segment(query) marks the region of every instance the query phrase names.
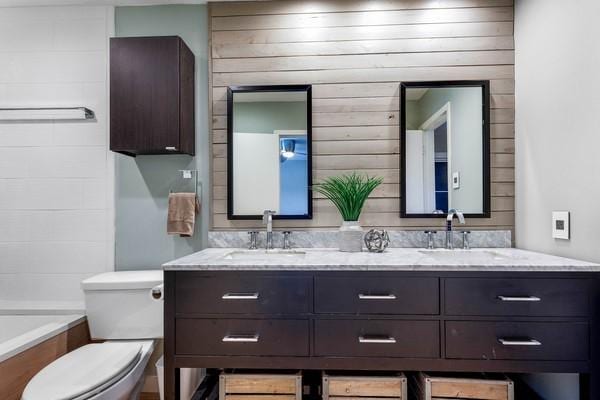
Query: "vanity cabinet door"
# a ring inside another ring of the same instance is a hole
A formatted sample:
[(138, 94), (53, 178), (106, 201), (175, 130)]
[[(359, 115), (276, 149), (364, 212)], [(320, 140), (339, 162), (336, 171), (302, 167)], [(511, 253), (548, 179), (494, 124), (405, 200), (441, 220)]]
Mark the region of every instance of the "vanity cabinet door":
[(275, 320), (253, 319), (184, 319), (176, 319), (176, 336), (175, 345), (177, 354), (186, 355), (223, 356), (309, 356), (309, 324), (307, 320)]
[(440, 357), (439, 323), (435, 321), (412, 321), (406, 320), (402, 321), (388, 320), (316, 320), (315, 325), (315, 355), (320, 356), (386, 357), (421, 358), (436, 358)]
[(446, 357), (456, 359), (511, 360), (534, 360), (567, 361), (587, 360), (589, 356), (589, 328), (587, 322), (499, 322), (447, 321), (446, 326)]
[(439, 313), (439, 283), (438, 278), (421, 278), (357, 277), (315, 277), (315, 313), (322, 313), (359, 314), (434, 315)]
[(192, 272), (178, 272), (176, 279), (176, 310), (178, 314), (304, 314), (310, 312), (312, 300), (311, 291), (311, 279), (303, 277), (269, 277), (246, 274), (232, 276), (202, 275)]
[(494, 316), (587, 316), (589, 311), (589, 304), (588, 281), (580, 279), (526, 279), (512, 278), (508, 279), (462, 278), (452, 278), (445, 281), (445, 311), (447, 315)]

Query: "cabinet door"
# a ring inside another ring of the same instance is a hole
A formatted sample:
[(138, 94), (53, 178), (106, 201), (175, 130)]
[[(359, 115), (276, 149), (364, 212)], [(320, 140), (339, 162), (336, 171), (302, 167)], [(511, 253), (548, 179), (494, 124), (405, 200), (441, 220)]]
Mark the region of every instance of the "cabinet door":
[(163, 153), (170, 148), (179, 149), (179, 37), (153, 37), (151, 38), (115, 38), (111, 40), (111, 78), (111, 150), (135, 154)]

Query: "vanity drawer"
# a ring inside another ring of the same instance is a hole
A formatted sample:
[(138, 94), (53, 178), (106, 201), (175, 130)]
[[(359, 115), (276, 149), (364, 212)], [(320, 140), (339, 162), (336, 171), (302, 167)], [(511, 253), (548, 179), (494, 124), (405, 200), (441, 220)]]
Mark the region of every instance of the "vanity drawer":
[(184, 319), (176, 319), (176, 337), (175, 342), (176, 354), (185, 355), (220, 356), (307, 356), (309, 352), (309, 324), (307, 320), (270, 320), (248, 319)]
[(541, 360), (564, 361), (587, 360), (589, 355), (589, 331), (587, 322), (484, 322), (462, 321), (447, 321), (446, 326), (446, 357), (454, 359), (517, 360)]
[(435, 321), (416, 321), (376, 320), (316, 320), (315, 325), (315, 356), (326, 356), (383, 357), (424, 358), (438, 358), (440, 345), (439, 334), (439, 323)]
[(514, 278), (508, 279), (486, 278), (482, 279), (472, 278), (452, 278), (445, 281), (445, 311), (447, 315), (508, 316), (587, 316), (589, 311), (589, 298), (587, 281), (580, 279), (528, 279)]
[(176, 313), (181, 314), (299, 314), (311, 312), (311, 279), (304, 277), (269, 277), (252, 275), (247, 273), (233, 276), (205, 275), (200, 275), (192, 273), (178, 273), (176, 283)]
[(439, 313), (439, 278), (416, 278), (412, 277), (402, 278), (376, 277), (315, 277), (315, 313), (361, 314), (432, 315)]

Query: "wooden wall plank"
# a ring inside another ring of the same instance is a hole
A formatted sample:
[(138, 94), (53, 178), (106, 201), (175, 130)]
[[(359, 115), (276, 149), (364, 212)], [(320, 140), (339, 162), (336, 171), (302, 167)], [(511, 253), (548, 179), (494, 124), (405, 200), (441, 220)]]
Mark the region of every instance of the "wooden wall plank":
[(426, 9), (391, 11), (357, 11), (341, 13), (319, 13), (234, 16), (212, 17), (212, 27), (214, 31), (255, 29), (302, 28), (307, 27), (366, 26), (417, 24), (450, 23), (493, 22), (502, 22), (513, 21), (513, 7), (485, 7), (483, 8), (459, 9)]
[[(399, 79), (391, 82), (348, 83), (334, 84), (312, 84), (313, 95), (313, 99), (326, 98), (362, 98), (367, 97), (371, 98), (380, 97), (399, 97)], [(490, 90), (492, 95), (514, 95), (514, 80), (510, 79), (492, 79), (490, 82)], [(227, 87), (213, 87), (212, 90), (214, 103), (226, 101)]]
[(490, 7), (513, 6), (512, 0), (388, 0), (366, 3), (362, 0), (341, 0), (322, 2), (309, 2), (301, 0), (289, 0), (284, 3), (274, 1), (254, 2), (229, 2), (215, 3), (212, 16), (261, 15), (283, 14), (340, 12), (345, 11), (382, 10), (424, 9)]
[[(331, 98), (314, 98), (312, 104), (312, 113), (339, 113), (362, 112), (391, 112), (400, 110), (399, 97), (353, 97)], [(491, 109), (508, 109), (509, 117), (514, 107), (514, 95), (491, 95)], [(213, 115), (226, 115), (227, 111), (227, 101), (218, 101), (213, 104)], [(504, 117), (505, 121), (508, 118)]]
[(450, 52), (415, 53), (389, 54), (369, 54), (318, 56), (288, 57), (229, 58), (225, 59), (213, 59), (213, 72), (246, 72), (281, 71), (340, 70), (396, 68), (411, 67), (438, 67), (461, 66), (498, 65), (514, 65), (514, 50), (494, 50), (492, 51), (478, 51), (466, 52), (462, 51)]
[(399, 25), (327, 27), (323, 28), (307, 27), (296, 28), (225, 31), (212, 31), (212, 40), (218, 44), (258, 44), (281, 43), (326, 42), (368, 40), (379, 40), (429, 38), (475, 37), (498, 36), (513, 36), (513, 25), (512, 21), (501, 22), (444, 23)]
[(490, 50), (514, 50), (514, 39), (509, 36), (489, 37), (433, 38), (357, 41), (327, 42), (310, 42), (267, 44), (213, 44), (213, 59), (224, 58), (280, 57), (301, 56), (315, 56), (379, 54), (414, 53)]
[(245, 85), (271, 85), (294, 84), (343, 83), (384, 82), (394, 81), (398, 82), (405, 81), (456, 80), (514, 79), (514, 67), (510, 65), (493, 65), (491, 66), (458, 66), (426, 67), (380, 68), (375, 71), (371, 68), (355, 69), (296, 71), (243, 72), (239, 73), (213, 73), (213, 85), (218, 86)]
[[(366, 203), (361, 223), (365, 226), (412, 229), (439, 228), (442, 222), (438, 220), (399, 218), (400, 195), (399, 82), (406, 81), (489, 79), (491, 84), (491, 170), (492, 218), (467, 220), (471, 229), (514, 229), (514, 67), (513, 0), (385, 0), (374, 2), (359, 0), (328, 0), (316, 2), (270, 0), (262, 2), (211, 3), (211, 51), (210, 72), (212, 131), (212, 230), (260, 228), (260, 221), (229, 221), (226, 216), (227, 176), (226, 153), (227, 147), (226, 88), (231, 85), (311, 84), (313, 88), (313, 178), (315, 182), (327, 177), (355, 171), (384, 178), (384, 182)], [(277, 221), (276, 228), (337, 228), (341, 220), (333, 205), (319, 194), (314, 194), (314, 216), (313, 220)]]

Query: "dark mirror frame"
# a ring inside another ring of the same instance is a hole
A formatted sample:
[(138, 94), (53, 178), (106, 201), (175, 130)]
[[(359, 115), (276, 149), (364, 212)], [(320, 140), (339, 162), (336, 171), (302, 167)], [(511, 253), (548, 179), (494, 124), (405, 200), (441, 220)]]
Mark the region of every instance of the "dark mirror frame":
[(406, 149), (405, 145), (406, 139), (406, 90), (413, 88), (433, 88), (456, 87), (482, 87), (482, 114), (484, 119), (482, 122), (483, 146), (482, 150), (483, 154), (483, 183), (482, 187), (483, 203), (483, 209), (481, 213), (465, 213), (464, 216), (468, 218), (489, 218), (491, 214), (490, 163), (491, 156), (490, 151), (490, 84), (489, 80), (465, 80), (461, 81), (439, 81), (417, 82), (402, 82), (400, 85), (400, 141), (401, 147), (400, 168), (401, 172), (400, 215), (403, 218), (446, 218), (446, 214), (406, 214)]
[(297, 215), (274, 215), (272, 219), (287, 220), (293, 220), (312, 219), (313, 215), (312, 192), (312, 85), (262, 85), (260, 86), (229, 86), (227, 92), (227, 212), (228, 220), (259, 220), (264, 217), (261, 215), (235, 215), (233, 209), (233, 97), (235, 93), (264, 92), (306, 92), (307, 96), (307, 130), (306, 134), (307, 138), (307, 167), (308, 171), (307, 176), (307, 210), (307, 214)]

